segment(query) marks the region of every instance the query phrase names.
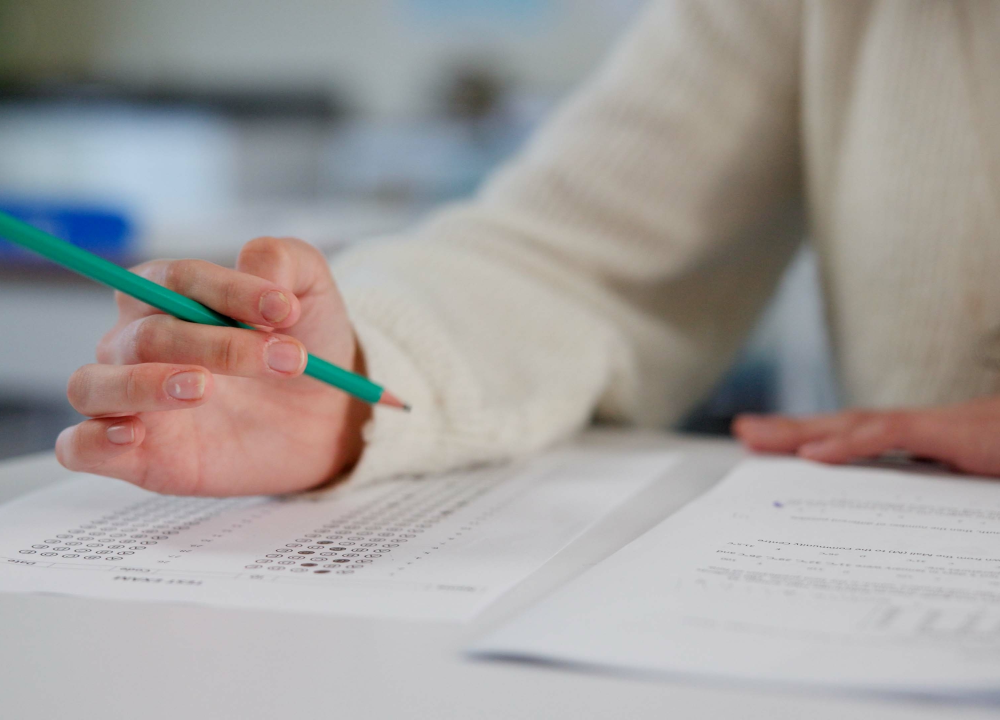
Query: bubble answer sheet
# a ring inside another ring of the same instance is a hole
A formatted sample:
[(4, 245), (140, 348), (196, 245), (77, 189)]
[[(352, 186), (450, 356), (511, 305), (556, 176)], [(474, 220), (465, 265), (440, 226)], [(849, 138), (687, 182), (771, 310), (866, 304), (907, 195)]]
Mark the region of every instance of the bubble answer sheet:
[(820, 686), (833, 689), (1000, 701), (1000, 481), (919, 475), (888, 470), (828, 467), (788, 458), (743, 462), (709, 492), (480, 641), (472, 651), (479, 655), (547, 661), (642, 675)]
[(322, 495), (217, 499), (161, 496), (119, 481), (78, 475), (0, 507), (0, 592), (40, 592), (126, 600), (174, 601), (220, 606), (465, 622), (631, 496), (670, 470), (680, 457), (675, 452), (592, 450), (573, 445), (517, 465), (425, 478), (403, 478), (355, 486), (349, 484)]

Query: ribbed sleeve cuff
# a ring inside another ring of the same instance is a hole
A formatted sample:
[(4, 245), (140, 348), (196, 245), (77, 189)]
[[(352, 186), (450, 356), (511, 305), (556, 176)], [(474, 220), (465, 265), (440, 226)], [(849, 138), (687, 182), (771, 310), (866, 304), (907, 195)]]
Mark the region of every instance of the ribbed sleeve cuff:
[(438, 442), (437, 428), (440, 422), (431, 387), (418, 371), (414, 363), (394, 341), (375, 324), (363, 318), (354, 318), (353, 323), (358, 342), (364, 354), (368, 376), (411, 405), (412, 409), (409, 413), (383, 406), (374, 406), (372, 418), (364, 429), (365, 448), (359, 462), (349, 476), (351, 483), (364, 482), (379, 478), (403, 474), (411, 474), (433, 470), (433, 448)]

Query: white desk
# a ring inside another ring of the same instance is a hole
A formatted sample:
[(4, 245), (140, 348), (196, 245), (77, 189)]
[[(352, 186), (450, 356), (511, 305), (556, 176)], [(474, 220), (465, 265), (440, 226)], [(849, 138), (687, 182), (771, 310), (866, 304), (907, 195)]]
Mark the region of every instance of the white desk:
[[(616, 678), (521, 664), (468, 661), (460, 653), (466, 642), (607, 555), (715, 482), (740, 455), (733, 444), (636, 435), (630, 442), (685, 446), (693, 454), (667, 481), (647, 490), (497, 603), (470, 626), (458, 626), (88, 600), (42, 596), (0, 595), (0, 716), (6, 720), (90, 720), (266, 718), (380, 718), (489, 720), (495, 718), (585, 719), (590, 718), (724, 719), (733, 718), (840, 720), (847, 718), (994, 718), (998, 713), (982, 708), (852, 699)], [(49, 483), (58, 470), (53, 457), (46, 455), (0, 464), (0, 501)]]

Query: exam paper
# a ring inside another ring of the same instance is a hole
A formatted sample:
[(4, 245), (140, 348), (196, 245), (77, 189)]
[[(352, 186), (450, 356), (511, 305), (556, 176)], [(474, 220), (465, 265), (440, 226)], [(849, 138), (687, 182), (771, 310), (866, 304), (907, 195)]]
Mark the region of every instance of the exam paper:
[(193, 602), (210, 605), (403, 618), (459, 621), (469, 619), (629, 497), (666, 472), (679, 458), (672, 452), (618, 452), (569, 447), (523, 464), (427, 478), (407, 478), (341, 488), (321, 496), (215, 499), (160, 496), (121, 482), (92, 476), (78, 477), (0, 507), (0, 592), (52, 592), (114, 599)]
[(708, 493), (480, 642), (473, 650), (480, 654), (542, 660), (675, 676), (700, 676), (932, 695), (979, 694), (1000, 698), (1000, 481), (917, 476), (896, 471), (827, 467), (789, 459), (746, 461)]

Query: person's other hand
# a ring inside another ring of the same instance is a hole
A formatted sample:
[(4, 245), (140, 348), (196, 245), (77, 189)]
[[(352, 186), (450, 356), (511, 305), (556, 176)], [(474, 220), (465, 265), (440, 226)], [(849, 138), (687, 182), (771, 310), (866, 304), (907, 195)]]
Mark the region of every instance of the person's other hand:
[(1000, 397), (988, 397), (960, 404), (924, 409), (884, 411), (851, 411), (798, 419), (780, 416), (742, 415), (733, 423), (734, 434), (750, 449), (763, 452), (788, 453), (820, 462), (838, 464), (877, 457), (891, 451), (904, 451), (913, 456), (943, 462), (963, 472), (981, 475), (1000, 476)]
[(365, 404), (302, 374), (308, 350), (342, 367), (363, 371), (363, 361), (344, 307), (323, 255), (305, 242), (289, 239), (259, 238), (242, 248), (235, 271), (200, 260), (154, 261), (135, 268), (138, 273), (230, 317), (260, 327), (262, 331), (206, 326), (182, 321), (118, 292), (119, 321), (97, 346), (97, 364), (80, 367), (69, 380), (68, 397), (75, 410), (92, 418), (63, 431), (55, 444), (58, 460), (69, 469), (119, 478), (160, 493), (216, 496), (285, 493), (309, 489), (330, 480), (357, 461), (362, 448), (361, 429), (370, 412)]

